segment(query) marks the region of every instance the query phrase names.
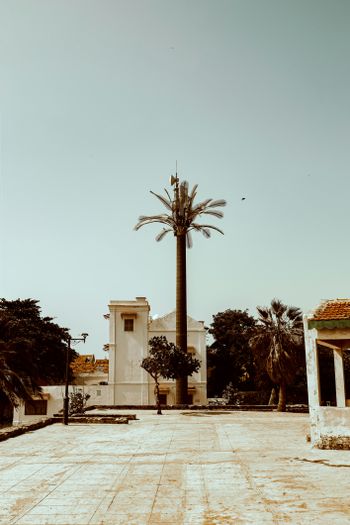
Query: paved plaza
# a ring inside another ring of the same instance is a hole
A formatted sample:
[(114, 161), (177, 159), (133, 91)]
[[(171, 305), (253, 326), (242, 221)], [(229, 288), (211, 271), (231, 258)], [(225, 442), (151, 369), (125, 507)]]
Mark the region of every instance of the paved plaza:
[(243, 525), (247, 524), (350, 525), (350, 452), (312, 449), (306, 438), (308, 431), (308, 414), (262, 412), (166, 411), (159, 417), (152, 411), (134, 411), (139, 419), (126, 425), (97, 424), (53, 425), (0, 443), (0, 524), (11, 525), (74, 525), (111, 525), (186, 524), (203, 525), (226, 524)]

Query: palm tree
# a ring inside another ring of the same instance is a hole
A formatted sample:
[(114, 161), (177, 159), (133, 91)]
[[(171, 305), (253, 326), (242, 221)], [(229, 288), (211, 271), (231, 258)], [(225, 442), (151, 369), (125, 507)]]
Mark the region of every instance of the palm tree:
[(279, 386), (279, 390), (278, 411), (285, 411), (286, 407), (286, 385), (291, 384), (300, 365), (303, 354), (303, 328), (302, 313), (300, 309), (294, 306), (289, 307), (285, 305), (278, 299), (272, 299), (270, 307), (257, 307), (259, 315), (257, 328), (255, 333), (250, 340), (250, 345), (257, 361), (261, 363), (266, 370), (272, 381)]
[[(176, 345), (180, 347), (182, 351), (187, 352), (187, 307), (186, 284), (186, 245), (189, 249), (192, 245), (191, 231), (199, 231), (208, 239), (211, 235), (211, 230), (215, 230), (222, 234), (224, 233), (218, 228), (207, 224), (200, 224), (196, 222), (199, 217), (207, 215), (222, 218), (224, 213), (214, 208), (226, 206), (226, 200), (219, 200), (207, 199), (197, 204), (193, 203), (197, 194), (197, 184), (189, 191), (188, 182), (184, 181), (180, 183), (176, 173), (176, 177), (171, 176), (171, 184), (174, 188), (174, 198), (169, 193), (165, 188), (165, 197), (151, 191), (165, 206), (167, 213), (151, 216), (140, 216), (139, 221), (135, 227), (135, 231), (147, 224), (158, 223), (166, 225), (156, 237), (157, 242), (162, 240), (168, 232), (172, 232), (176, 238)], [(187, 403), (187, 376), (176, 380), (176, 402), (180, 404)]]

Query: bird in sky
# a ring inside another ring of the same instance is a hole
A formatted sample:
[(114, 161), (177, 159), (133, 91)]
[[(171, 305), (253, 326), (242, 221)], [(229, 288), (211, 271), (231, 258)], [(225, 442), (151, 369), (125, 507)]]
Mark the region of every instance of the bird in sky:
[(242, 202), (243, 201), (247, 199), (244, 197), (241, 198)]

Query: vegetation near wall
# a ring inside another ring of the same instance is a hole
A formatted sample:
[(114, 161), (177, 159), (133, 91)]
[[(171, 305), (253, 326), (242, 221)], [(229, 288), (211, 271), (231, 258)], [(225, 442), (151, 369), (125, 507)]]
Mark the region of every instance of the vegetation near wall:
[(141, 366), (153, 379), (155, 383), (154, 393), (157, 406), (157, 414), (161, 415), (160, 396), (160, 382), (161, 378), (166, 379), (177, 379), (183, 375), (190, 376), (199, 370), (200, 366), (200, 361), (187, 352), (183, 352), (181, 348), (170, 342), (168, 342), (165, 336), (155, 336), (149, 340), (149, 355), (142, 361)]
[[(29, 299), (9, 301), (3, 298), (0, 302), (0, 418), (9, 412), (9, 407), (17, 406), (20, 401), (31, 400), (33, 394), (40, 394), (40, 385), (51, 384), (62, 384), (65, 378), (66, 344), (68, 337), (68, 330), (53, 322), (53, 317), (43, 317), (37, 300)], [(71, 358), (77, 355), (72, 351)]]

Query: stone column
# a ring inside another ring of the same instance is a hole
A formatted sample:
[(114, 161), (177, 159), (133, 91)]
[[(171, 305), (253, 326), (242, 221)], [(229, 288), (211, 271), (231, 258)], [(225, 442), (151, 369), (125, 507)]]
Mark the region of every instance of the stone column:
[(342, 351), (334, 349), (333, 351), (334, 359), (335, 381), (336, 393), (336, 397), (337, 407), (343, 408), (346, 406), (345, 391), (344, 367), (343, 364), (343, 356)]
[(310, 427), (310, 432), (311, 442), (313, 445), (320, 439), (320, 432), (318, 426), (318, 419), (320, 407), (320, 388), (319, 367), (317, 351), (317, 330), (315, 329), (309, 330), (306, 316), (304, 319), (304, 333), (305, 341), (306, 363), (307, 374), (308, 394), (309, 405)]

